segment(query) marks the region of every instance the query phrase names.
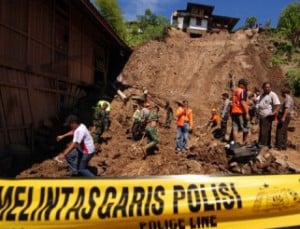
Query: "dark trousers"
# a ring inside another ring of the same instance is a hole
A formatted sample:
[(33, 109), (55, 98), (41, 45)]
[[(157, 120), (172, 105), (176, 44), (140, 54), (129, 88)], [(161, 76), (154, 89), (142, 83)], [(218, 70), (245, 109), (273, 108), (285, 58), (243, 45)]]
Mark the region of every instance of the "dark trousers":
[(287, 147), (287, 143), (288, 131), (287, 131), (289, 123), (290, 123), (291, 119), (292, 118), (288, 115), (285, 120), (284, 122), (278, 122), (276, 132), (276, 144), (275, 142), (276, 147), (282, 149), (286, 149)]
[(229, 119), (222, 119), (221, 122), (221, 128), (223, 136), (225, 136), (227, 132), (227, 120)]
[(259, 127), (260, 127), (259, 134), (259, 144), (265, 146), (271, 147), (271, 139), (272, 123), (274, 119), (274, 116), (268, 116), (264, 118), (260, 118)]

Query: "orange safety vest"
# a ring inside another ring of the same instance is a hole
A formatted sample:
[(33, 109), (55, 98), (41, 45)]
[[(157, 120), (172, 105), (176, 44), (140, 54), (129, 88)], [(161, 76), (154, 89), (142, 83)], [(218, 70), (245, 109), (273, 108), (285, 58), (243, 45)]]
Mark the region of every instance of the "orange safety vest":
[(216, 114), (212, 116), (210, 120), (210, 121), (218, 123), (221, 121), (221, 117), (218, 115)]
[(188, 108), (186, 111), (185, 120), (185, 122), (188, 122), (190, 126), (190, 129), (192, 129), (193, 125), (193, 120), (192, 109)]
[(233, 92), (232, 102), (231, 111), (232, 114), (241, 114), (245, 113), (244, 109), (241, 102), (242, 102), (241, 96), (244, 90), (241, 88), (236, 88)]
[(176, 122), (177, 126), (183, 126), (185, 121), (185, 114), (186, 114), (184, 109), (182, 108), (184, 107), (179, 107), (176, 111), (176, 116), (177, 120)]

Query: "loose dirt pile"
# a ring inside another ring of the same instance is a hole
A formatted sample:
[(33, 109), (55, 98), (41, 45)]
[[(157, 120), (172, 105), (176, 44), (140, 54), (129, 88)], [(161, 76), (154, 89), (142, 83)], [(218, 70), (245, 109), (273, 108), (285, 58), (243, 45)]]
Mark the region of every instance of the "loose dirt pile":
[[(202, 127), (209, 120), (211, 107), (219, 108), (221, 101), (221, 93), (230, 92), (229, 81), (229, 75), (233, 75), (235, 83), (241, 76), (249, 80), (250, 91), (255, 87), (260, 88), (264, 81), (273, 81), (273, 89), (278, 93), (285, 81), (280, 67), (271, 67), (270, 58), (272, 46), (257, 33), (250, 31), (239, 31), (234, 34), (223, 32), (216, 34), (209, 34), (201, 38), (191, 38), (185, 33), (172, 29), (165, 41), (152, 41), (136, 48), (122, 73), (122, 81), (131, 87), (123, 92), (129, 97), (142, 94), (142, 88), (146, 87), (149, 92), (149, 100), (151, 104), (160, 106), (161, 122), (165, 119), (164, 103), (169, 100), (175, 111), (175, 101), (187, 99), (193, 111), (195, 124), (194, 132), (190, 136), (189, 144), (191, 149), (185, 153), (176, 154), (174, 150), (175, 145), (176, 127), (173, 121), (171, 129), (158, 128), (160, 137), (159, 152), (155, 155), (150, 155), (143, 161), (143, 153), (138, 142), (134, 142), (126, 131), (130, 129), (133, 110), (132, 105), (134, 101), (130, 100), (125, 104), (118, 96), (113, 100), (111, 113), (112, 125), (110, 131), (104, 133), (102, 145), (97, 147), (102, 150), (91, 160), (90, 166), (98, 176), (134, 176), (157, 175), (194, 174), (220, 174), (241, 173), (245, 174), (280, 173), (288, 173), (296, 170), (291, 168), (287, 163), (279, 162), (271, 151), (264, 149), (258, 159), (242, 164), (229, 164), (223, 142), (214, 139), (211, 133), (205, 131)], [(68, 176), (66, 164), (60, 164), (52, 160), (47, 160), (21, 173), (18, 177), (57, 177)], [(297, 150), (290, 150), (300, 156), (299, 147), (299, 120), (293, 120), (291, 125), (296, 127), (296, 132), (290, 133), (291, 145)], [(257, 139), (257, 127), (253, 126), (251, 140)]]

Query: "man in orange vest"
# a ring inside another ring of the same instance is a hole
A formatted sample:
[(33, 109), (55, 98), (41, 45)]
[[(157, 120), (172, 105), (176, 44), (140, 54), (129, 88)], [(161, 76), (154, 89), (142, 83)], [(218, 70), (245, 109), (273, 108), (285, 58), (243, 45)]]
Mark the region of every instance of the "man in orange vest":
[(184, 150), (188, 150), (188, 140), (189, 132), (192, 132), (193, 126), (193, 117), (192, 110), (188, 105), (188, 101), (184, 99), (183, 104), (185, 112), (184, 129), (184, 141), (183, 148)]
[(176, 145), (176, 152), (181, 152), (184, 148), (184, 131), (185, 115), (186, 115), (184, 107), (182, 103), (178, 101), (176, 102), (178, 106), (178, 107), (176, 111), (176, 122), (177, 128)]
[(241, 133), (243, 133), (243, 144), (247, 144), (247, 138), (249, 131), (249, 122), (250, 118), (249, 113), (249, 108), (247, 100), (247, 89), (248, 81), (244, 79), (240, 79), (238, 82), (238, 86), (233, 92), (232, 102), (231, 109), (232, 123), (232, 127), (233, 141), (238, 142)]

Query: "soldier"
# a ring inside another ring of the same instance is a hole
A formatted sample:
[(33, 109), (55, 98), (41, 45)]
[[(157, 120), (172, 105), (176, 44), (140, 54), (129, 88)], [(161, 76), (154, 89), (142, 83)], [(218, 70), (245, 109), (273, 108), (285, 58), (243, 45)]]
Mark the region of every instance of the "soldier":
[(104, 127), (105, 130), (108, 130), (111, 124), (110, 116), (111, 106), (109, 102), (105, 100), (99, 100), (97, 104), (97, 106), (101, 106), (100, 107), (105, 104), (106, 104), (105, 114)]
[(133, 122), (131, 130), (132, 136), (132, 138), (136, 141), (140, 139), (142, 134), (141, 122), (142, 120), (142, 114), (141, 112), (142, 108), (141, 104), (134, 104), (134, 107), (135, 111), (133, 115)]
[(93, 138), (95, 143), (99, 143), (100, 142), (100, 138), (105, 130), (105, 120), (107, 120), (106, 116), (107, 114), (106, 110), (108, 105), (105, 103), (101, 104), (103, 105), (97, 105), (94, 112), (94, 118), (93, 123), (95, 128), (93, 134)]
[(158, 106), (152, 106), (150, 109), (150, 111), (148, 119), (150, 120), (154, 120), (158, 122), (159, 122), (159, 110), (160, 110)]
[(145, 156), (147, 156), (147, 155), (155, 152), (156, 149), (157, 151), (158, 137), (158, 132), (156, 126), (157, 123), (155, 119), (151, 119), (146, 127), (145, 131), (145, 135), (147, 138), (148, 143), (143, 150), (146, 154)]

